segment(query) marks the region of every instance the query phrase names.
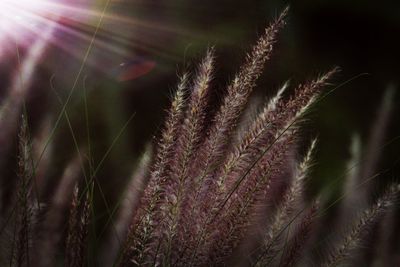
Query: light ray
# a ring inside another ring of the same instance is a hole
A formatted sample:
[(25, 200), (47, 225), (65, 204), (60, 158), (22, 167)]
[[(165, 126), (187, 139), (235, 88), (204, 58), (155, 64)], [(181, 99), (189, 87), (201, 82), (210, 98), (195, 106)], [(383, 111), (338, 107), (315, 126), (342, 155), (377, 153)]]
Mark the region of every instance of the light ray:
[[(29, 52), (36, 40), (44, 39), (48, 47), (42, 56), (53, 55), (53, 51), (59, 51), (71, 59), (70, 66), (80, 61), (84, 50), (90, 40), (101, 13), (99, 9), (101, 5), (95, 0), (76, 1), (68, 0), (0, 0), (0, 59), (5, 55), (13, 55), (16, 42), (23, 52)], [(163, 23), (162, 19), (142, 16), (136, 17), (126, 11), (125, 2), (117, 1), (112, 1), (111, 7), (107, 14), (103, 14), (105, 23), (98, 30), (97, 38), (94, 43), (95, 48), (87, 62), (87, 66), (92, 70), (99, 71), (115, 79), (115, 73), (111, 70), (125, 65), (123, 63), (134, 61), (138, 58), (144, 58), (150, 55), (149, 61), (153, 57), (163, 59), (167, 62), (176, 62), (179, 57), (171, 48), (167, 35), (176, 38), (194, 39), (196, 34), (192, 31), (186, 31), (178, 25)], [(54, 61), (44, 62), (48, 69), (54, 69)], [(130, 4), (130, 8), (135, 9), (135, 7), (142, 9), (139, 4)], [(51, 36), (46, 33), (48, 28), (53, 28)]]

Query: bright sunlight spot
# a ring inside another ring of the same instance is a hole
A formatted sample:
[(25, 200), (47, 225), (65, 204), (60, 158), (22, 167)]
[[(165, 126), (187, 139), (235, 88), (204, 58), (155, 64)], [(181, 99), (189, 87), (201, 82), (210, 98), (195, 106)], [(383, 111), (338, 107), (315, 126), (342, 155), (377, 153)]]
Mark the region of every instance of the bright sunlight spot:
[(49, 23), (57, 16), (57, 0), (50, 1), (48, 0), (0, 0), (0, 41), (3, 42), (10, 39), (10, 37), (14, 37), (14, 39), (21, 40), (30, 32), (39, 32), (38, 25)]

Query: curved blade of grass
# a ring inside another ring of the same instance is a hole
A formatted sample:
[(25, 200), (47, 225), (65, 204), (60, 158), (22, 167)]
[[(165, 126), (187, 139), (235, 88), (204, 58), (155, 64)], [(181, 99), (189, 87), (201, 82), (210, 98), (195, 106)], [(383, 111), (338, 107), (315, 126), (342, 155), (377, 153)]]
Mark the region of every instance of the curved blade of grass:
[(91, 51), (93, 47), (99, 30), (102, 24), (110, 3), (111, 3), (111, 0), (107, 0), (104, 6), (98, 22), (96, 26), (88, 47), (85, 53), (81, 64), (75, 79), (64, 104), (56, 119), (54, 127), (51, 131), (49, 136), (46, 141), (43, 149), (34, 167), (35, 170), (43, 157), (46, 150), (51, 140), (54, 136), (56, 131), (58, 128), (65, 111), (68, 105), (77, 86), (80, 78), (85, 67)]

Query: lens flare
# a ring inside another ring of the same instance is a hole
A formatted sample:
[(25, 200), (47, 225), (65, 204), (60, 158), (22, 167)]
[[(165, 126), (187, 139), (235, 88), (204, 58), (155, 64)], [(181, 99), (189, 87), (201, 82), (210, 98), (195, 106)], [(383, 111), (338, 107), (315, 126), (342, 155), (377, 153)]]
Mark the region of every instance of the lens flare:
[[(49, 57), (53, 59), (45, 62), (47, 67), (53, 71), (58, 67), (55, 58), (69, 59), (64, 63), (72, 66), (80, 62), (88, 47), (90, 47), (89, 55), (85, 60), (86, 69), (98, 71), (120, 81), (131, 80), (146, 74), (155, 67), (154, 57), (176, 62), (178, 56), (168, 48), (168, 44), (172, 38), (193, 34), (175, 26), (169, 26), (160, 18), (148, 17), (137, 17), (131, 14), (130, 10), (141, 10), (146, 7), (140, 3), (130, 3), (135, 1), (105, 0), (0, 0), (0, 60), (6, 58), (15, 56), (17, 47), (23, 56), (35, 51), (37, 64), (41, 60)], [(40, 53), (36, 53), (34, 48), (37, 41), (44, 46)], [(119, 69), (117, 74), (112, 70)], [(141, 58), (148, 58), (147, 62)]]
[(21, 47), (31, 47), (38, 39), (45, 39), (49, 38), (48, 32), (50, 28), (53, 28), (58, 15), (57, 0), (50, 1), (48, 0), (0, 0), (0, 58), (9, 53), (14, 49), (16, 44)]
[(20, 0), (16, 1), (12, 0), (0, 0), (0, 38), (4, 40), (8, 36), (20, 37), (28, 32), (34, 27), (55, 15), (55, 8), (54, 4), (45, 0)]

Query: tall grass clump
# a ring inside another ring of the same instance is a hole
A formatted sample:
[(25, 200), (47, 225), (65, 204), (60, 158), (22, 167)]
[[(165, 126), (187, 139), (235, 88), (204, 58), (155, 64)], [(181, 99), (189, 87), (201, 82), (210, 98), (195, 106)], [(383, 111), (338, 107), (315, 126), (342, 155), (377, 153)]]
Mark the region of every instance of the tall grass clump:
[[(96, 222), (93, 192), (97, 182), (92, 172), (85, 173), (86, 161), (79, 155), (66, 165), (60, 181), (52, 186), (52, 198), (43, 201), (37, 193), (37, 172), (32, 150), (32, 139), (29, 135), (28, 117), (22, 116), (19, 138), (18, 178), (8, 195), (16, 196), (8, 203), (14, 208), (1, 208), (1, 231), (0, 266), (270, 266), (337, 266), (344, 263), (361, 261), (364, 256), (359, 250), (379, 224), (389, 218), (386, 214), (396, 202), (399, 186), (394, 184), (375, 198), (365, 200), (356, 210), (348, 196), (357, 193), (367, 176), (373, 175), (378, 147), (382, 141), (385, 125), (379, 124), (379, 130), (372, 134), (368, 153), (376, 153), (363, 161), (355, 160), (361, 171), (349, 178), (341, 202), (340, 214), (351, 214), (352, 223), (342, 216), (329, 228), (324, 225), (325, 214), (331, 210), (323, 195), (310, 201), (306, 196), (306, 186), (318, 141), (313, 139), (304, 155), (298, 152), (302, 122), (310, 106), (319, 101), (323, 92), (338, 71), (334, 68), (295, 87), (291, 96), (286, 93), (287, 83), (269, 100), (255, 117), (244, 122), (242, 115), (266, 63), (271, 57), (278, 33), (286, 24), (287, 8), (266, 29), (245, 59), (244, 63), (227, 87), (226, 92), (216, 112), (211, 112), (211, 102), (215, 64), (214, 50), (210, 48), (194, 73), (187, 72), (181, 76), (162, 131), (154, 150), (150, 149), (145, 153), (125, 192), (121, 192), (122, 204), (114, 209), (107, 221), (111, 226), (106, 239), (100, 246), (91, 231)], [(377, 120), (388, 118), (387, 102)], [(332, 232), (336, 233), (328, 244), (320, 241)], [(384, 253), (377, 253), (375, 263), (382, 262)], [(239, 123), (245, 123), (246, 127), (240, 127)]]

